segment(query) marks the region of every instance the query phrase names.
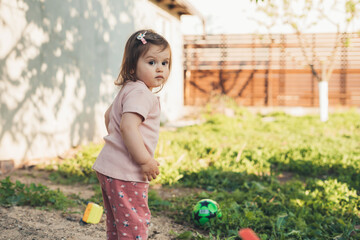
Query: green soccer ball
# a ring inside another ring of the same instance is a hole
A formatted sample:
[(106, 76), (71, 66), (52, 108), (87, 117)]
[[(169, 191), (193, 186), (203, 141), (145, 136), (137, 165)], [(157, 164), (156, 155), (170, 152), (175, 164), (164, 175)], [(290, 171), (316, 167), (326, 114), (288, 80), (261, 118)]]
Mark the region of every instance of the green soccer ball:
[(193, 209), (192, 213), (192, 217), (196, 224), (199, 225), (204, 225), (210, 221), (210, 219), (223, 216), (222, 215), (219, 205), (218, 204), (218, 203), (210, 199), (203, 199), (196, 203), (196, 204)]

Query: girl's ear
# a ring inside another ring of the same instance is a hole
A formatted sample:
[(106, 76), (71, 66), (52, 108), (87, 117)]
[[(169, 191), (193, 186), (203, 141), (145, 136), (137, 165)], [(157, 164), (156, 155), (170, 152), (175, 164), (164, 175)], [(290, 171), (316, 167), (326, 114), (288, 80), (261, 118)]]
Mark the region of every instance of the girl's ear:
[(135, 73), (134, 69), (131, 69), (130, 72), (130, 74), (134, 74)]

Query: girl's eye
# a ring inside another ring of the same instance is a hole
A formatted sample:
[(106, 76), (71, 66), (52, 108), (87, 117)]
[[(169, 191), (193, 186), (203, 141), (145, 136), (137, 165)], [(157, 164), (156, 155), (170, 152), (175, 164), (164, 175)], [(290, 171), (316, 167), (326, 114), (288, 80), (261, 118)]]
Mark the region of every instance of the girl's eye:
[(154, 65), (155, 63), (155, 61), (151, 60), (153, 61), (149, 61), (149, 63), (150, 65)]
[(161, 63), (163, 64), (161, 65), (165, 66), (169, 64), (169, 63), (170, 62), (166, 61)]

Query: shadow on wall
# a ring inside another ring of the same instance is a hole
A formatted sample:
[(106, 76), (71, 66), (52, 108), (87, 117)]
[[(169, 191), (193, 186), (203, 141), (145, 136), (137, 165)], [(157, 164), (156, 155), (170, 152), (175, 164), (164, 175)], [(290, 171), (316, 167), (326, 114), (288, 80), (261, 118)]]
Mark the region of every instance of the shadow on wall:
[(32, 0), (0, 1), (0, 30), (2, 41), (0, 48), (0, 114), (0, 159), (14, 159), (39, 158), (61, 154), (69, 148), (85, 142), (100, 139), (104, 133), (98, 130), (102, 122), (104, 109), (112, 100), (115, 89), (113, 82), (118, 73), (121, 62), (124, 43), (129, 35), (134, 29), (134, 20), (132, 15), (134, 4), (133, 0), (112, 1)]

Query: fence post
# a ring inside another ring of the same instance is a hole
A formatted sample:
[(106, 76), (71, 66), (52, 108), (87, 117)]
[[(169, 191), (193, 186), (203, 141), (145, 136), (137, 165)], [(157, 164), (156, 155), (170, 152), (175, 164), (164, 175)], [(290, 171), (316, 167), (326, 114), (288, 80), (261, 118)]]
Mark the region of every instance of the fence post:
[[(255, 34), (252, 34), (252, 38), (251, 51), (251, 55), (252, 65), (254, 69), (252, 70), (256, 71), (257, 68), (256, 67), (255, 50)], [(254, 77), (253, 75), (253, 79), (251, 81), (251, 94), (250, 98), (251, 106), (254, 106)]]
[[(316, 81), (314, 74), (311, 74), (311, 106), (315, 107), (315, 79)], [(316, 35), (314, 32), (312, 35), (312, 57), (311, 62), (314, 67), (315, 65), (316, 53), (315, 49), (316, 45)]]
[[(198, 80), (199, 73), (198, 75), (199, 69), (199, 63), (198, 54), (195, 47), (194, 47), (193, 56), (194, 61), (193, 64), (193, 69), (195, 69), (195, 72), (194, 70), (192, 80), (196, 85), (196, 81)], [(197, 103), (196, 88), (194, 87), (192, 87), (192, 94), (191, 92), (192, 97), (192, 101), (193, 105), (196, 105)], [(197, 39), (195, 37), (193, 41), (193, 46), (197, 46), (196, 45), (197, 43)]]
[(347, 78), (348, 58), (348, 48), (347, 44), (348, 38), (347, 33), (342, 33), (342, 44), (340, 62), (341, 60), (340, 79), (340, 102), (342, 105), (346, 105), (347, 99), (347, 95), (346, 86)]
[(280, 62), (279, 81), (278, 93), (277, 100), (278, 100), (277, 104), (281, 106), (285, 106), (285, 102), (283, 97), (285, 94), (285, 87), (286, 71), (285, 73), (286, 65), (286, 45), (285, 34), (281, 34), (281, 43), (280, 45), (281, 49)]
[(189, 57), (188, 50), (188, 45), (186, 42), (184, 45), (184, 57), (185, 61), (184, 66), (184, 78), (185, 76), (184, 85), (184, 103), (185, 105), (189, 105), (190, 103), (189, 104), (190, 91), (189, 93), (190, 88), (189, 84), (190, 76), (189, 62), (191, 59), (191, 57)]
[(265, 105), (268, 106), (272, 106), (272, 86), (271, 82), (272, 56), (272, 51), (274, 40), (274, 39), (272, 36), (272, 34), (270, 34), (270, 42), (268, 46), (269, 46), (268, 57), (269, 57), (266, 71), (265, 84)]
[(222, 34), (221, 37), (221, 41), (220, 45), (221, 51), (221, 56), (219, 74), (219, 85), (221, 89), (221, 94), (227, 94), (227, 92), (225, 88), (225, 83), (227, 80), (223, 77), (225, 66), (226, 66), (227, 48), (227, 38), (225, 34)]

